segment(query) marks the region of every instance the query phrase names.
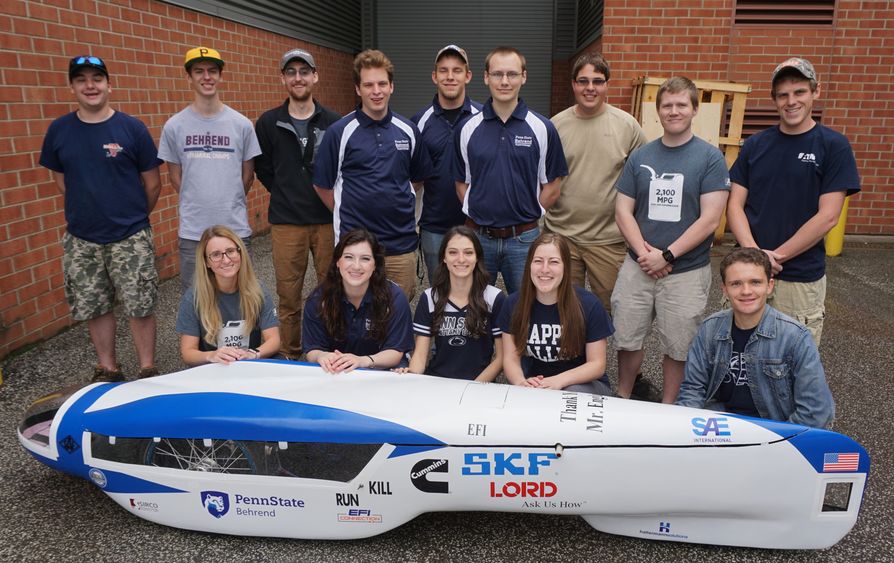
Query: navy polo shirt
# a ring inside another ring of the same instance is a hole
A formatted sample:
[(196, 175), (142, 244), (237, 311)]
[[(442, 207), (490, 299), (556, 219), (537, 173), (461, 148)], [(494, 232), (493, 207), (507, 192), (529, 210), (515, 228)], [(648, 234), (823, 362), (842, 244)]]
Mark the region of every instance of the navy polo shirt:
[(321, 291), (319, 286), (315, 289), (306, 302), (303, 314), (302, 337), (304, 351), (319, 350), (330, 352), (336, 350), (361, 356), (376, 354), (382, 350), (393, 349), (405, 353), (413, 349), (412, 320), (409, 303), (404, 293), (395, 283), (389, 282), (392, 300), (392, 315), (389, 321), (386, 338), (381, 344), (370, 336), (368, 332), (372, 302), (372, 294), (369, 289), (362, 299), (360, 307), (356, 309), (347, 299), (342, 302), (342, 310), (346, 323), (346, 339), (337, 340), (327, 333), (324, 322), (320, 313)]
[(430, 162), (424, 146), (419, 140), (419, 131), (411, 121), (390, 111), (381, 121), (373, 120), (358, 108), (352, 113), (347, 115), (326, 130), (314, 164), (314, 185), (320, 188), (334, 190), (333, 224), (337, 243), (340, 236), (355, 228), (364, 227), (374, 234), (385, 247), (387, 255), (402, 254), (416, 250), (415, 212), (416, 196), (412, 183), (425, 180), (430, 174)]
[(471, 116), (480, 112), (482, 105), (466, 97), (458, 117), (453, 123), (444, 116), (444, 111), (435, 95), (432, 104), (416, 114), (411, 119), (418, 127), (432, 163), (433, 174), (424, 183), (422, 214), (419, 221), (420, 228), (433, 233), (443, 234), (453, 226), (463, 224), (466, 219), (457, 196), (453, 176), (454, 131)]
[(544, 211), (539, 202), (541, 185), (568, 175), (568, 169), (560, 139), (555, 127), (547, 118), (528, 109), (523, 100), (519, 99), (517, 107), (505, 123), (495, 114), (490, 97), (480, 113), (469, 118), (455, 134), (454, 180), (469, 184), (462, 206), (463, 212), (481, 226), (492, 227), (507, 227), (539, 220)]

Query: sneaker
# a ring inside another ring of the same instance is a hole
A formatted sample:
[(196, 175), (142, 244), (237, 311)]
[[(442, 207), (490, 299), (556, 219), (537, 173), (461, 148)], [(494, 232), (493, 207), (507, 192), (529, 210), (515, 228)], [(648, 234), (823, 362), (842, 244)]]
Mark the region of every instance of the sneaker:
[(137, 376), (138, 379), (141, 379), (158, 376), (159, 372), (155, 366), (151, 367), (141, 368), (139, 373)]
[(95, 366), (93, 376), (91, 379), (91, 383), (102, 382), (116, 382), (125, 381), (120, 369), (109, 370), (98, 364)]
[(661, 402), (662, 396), (658, 389), (648, 380), (643, 377), (641, 373), (636, 376), (631, 395), (631, 399), (650, 402)]

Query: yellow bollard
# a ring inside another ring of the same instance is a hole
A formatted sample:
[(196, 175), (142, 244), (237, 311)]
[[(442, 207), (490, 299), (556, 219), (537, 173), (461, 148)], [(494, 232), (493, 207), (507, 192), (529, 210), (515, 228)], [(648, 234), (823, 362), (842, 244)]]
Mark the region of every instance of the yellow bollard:
[(831, 257), (838, 256), (842, 253), (848, 207), (849, 197), (846, 197), (837, 224), (827, 234), (825, 240), (825, 245), (826, 255)]

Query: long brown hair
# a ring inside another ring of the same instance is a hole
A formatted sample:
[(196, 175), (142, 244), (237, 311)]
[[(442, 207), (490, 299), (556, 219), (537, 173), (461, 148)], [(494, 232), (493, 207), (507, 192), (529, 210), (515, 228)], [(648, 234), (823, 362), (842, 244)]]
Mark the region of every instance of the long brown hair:
[(432, 297), (435, 301), (431, 329), (431, 334), (437, 334), (443, 320), (444, 310), (448, 301), (451, 288), (449, 269), (445, 265), (444, 261), (448, 244), (454, 237), (459, 236), (465, 237), (472, 242), (476, 256), (476, 262), (472, 275), (472, 284), (470, 289), (465, 326), (473, 338), (479, 338), (485, 335), (488, 315), (488, 306), (484, 298), (484, 293), (489, 281), (489, 275), (484, 265), (484, 255), (482, 246), (479, 239), (473, 230), (463, 225), (458, 225), (448, 230), (443, 237), (438, 254), (438, 265), (435, 270), (432, 286)]
[(346, 247), (365, 242), (371, 247), (375, 263), (375, 267), (369, 282), (369, 289), (372, 293), (372, 304), (370, 318), (370, 335), (376, 341), (383, 343), (387, 335), (388, 324), (393, 312), (390, 284), (385, 275), (385, 248), (374, 235), (365, 229), (353, 229), (341, 237), (334, 250), (330, 266), (321, 284), (321, 299), (318, 313), (322, 318), (327, 332), (332, 340), (343, 341), (347, 336), (346, 324), (342, 310), (342, 304), (345, 299), (344, 284), (338, 268), (338, 261), (342, 256)]
[(202, 234), (196, 249), (196, 265), (193, 285), (195, 292), (195, 309), (205, 333), (205, 341), (213, 347), (217, 347), (217, 337), (223, 323), (218, 303), (219, 288), (206, 256), (206, 248), (209, 241), (216, 236), (231, 240), (239, 252), (241, 260), (236, 284), (240, 295), (240, 312), (246, 324), (246, 336), (253, 331), (258, 320), (263, 306), (264, 295), (256, 276), (247, 250), (242, 239), (230, 229), (221, 225), (216, 225), (206, 229)]
[(565, 238), (556, 233), (542, 233), (532, 244), (528, 252), (518, 300), (512, 314), (509, 327), (519, 356), (526, 355), (526, 342), (530, 328), (531, 313), (536, 296), (536, 290), (531, 278), (531, 266), (536, 249), (540, 246), (551, 244), (558, 248), (563, 264), (563, 277), (558, 288), (558, 302), (559, 320), (562, 332), (560, 339), (561, 343), (559, 355), (561, 359), (570, 359), (580, 355), (584, 349), (586, 338), (582, 306), (572, 284), (570, 248)]

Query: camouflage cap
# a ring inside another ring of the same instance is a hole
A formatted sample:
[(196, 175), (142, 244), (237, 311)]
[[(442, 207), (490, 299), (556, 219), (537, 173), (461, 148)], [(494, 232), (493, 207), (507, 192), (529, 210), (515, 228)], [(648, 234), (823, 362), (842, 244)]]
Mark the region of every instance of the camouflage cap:
[(783, 71), (790, 68), (795, 70), (809, 80), (817, 81), (817, 74), (811, 62), (803, 58), (792, 57), (779, 64), (773, 72), (771, 83), (775, 83), (778, 75)]

